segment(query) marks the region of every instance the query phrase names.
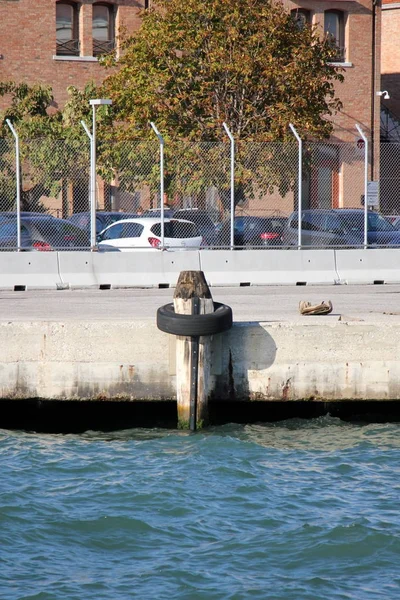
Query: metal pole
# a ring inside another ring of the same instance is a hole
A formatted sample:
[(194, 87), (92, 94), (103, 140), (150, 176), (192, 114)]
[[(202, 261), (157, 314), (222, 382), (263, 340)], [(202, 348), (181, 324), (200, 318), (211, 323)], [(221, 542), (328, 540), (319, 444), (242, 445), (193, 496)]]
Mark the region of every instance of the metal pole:
[(158, 130), (154, 122), (149, 122), (158, 139), (160, 143), (160, 194), (161, 224), (161, 246), (164, 250), (164, 140), (162, 136)]
[(90, 141), (90, 184), (89, 188), (90, 208), (90, 242), (91, 250), (93, 250), (95, 246), (96, 242), (95, 214), (93, 219), (92, 209), (93, 204), (93, 197), (95, 200), (95, 192), (93, 192), (95, 184), (94, 180), (95, 172), (95, 165), (93, 151), (93, 137), (84, 121), (82, 119), (81, 123)]
[(235, 143), (234, 138), (227, 125), (224, 121), (223, 126), (230, 140), (231, 144), (231, 154), (230, 177), (231, 196), (230, 209), (230, 249), (233, 250), (234, 248), (234, 221), (235, 205), (234, 196), (235, 192), (234, 183), (235, 152)]
[(15, 139), (16, 163), (16, 202), (17, 224), (17, 250), (20, 251), (21, 249), (21, 209), (20, 205), (21, 199), (21, 183), (20, 162), (20, 158), (19, 137), (17, 133), (10, 120), (6, 118), (6, 122), (12, 133)]
[(301, 226), (302, 198), (302, 141), (294, 126), (290, 122), (289, 126), (291, 130), (299, 144), (298, 159), (298, 249), (301, 249), (302, 245), (302, 230)]
[(368, 248), (368, 139), (365, 135), (360, 126), (356, 123), (356, 128), (363, 140), (365, 145), (364, 172), (364, 248)]
[(96, 245), (96, 105), (92, 105), (92, 140), (91, 163), (91, 184), (90, 207), (90, 244), (93, 251)]

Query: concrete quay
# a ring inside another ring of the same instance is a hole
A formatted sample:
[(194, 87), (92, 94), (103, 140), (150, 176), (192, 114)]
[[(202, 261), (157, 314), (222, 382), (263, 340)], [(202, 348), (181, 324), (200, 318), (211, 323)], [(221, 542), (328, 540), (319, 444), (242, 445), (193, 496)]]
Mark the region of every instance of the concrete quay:
[[(314, 400), (320, 402), (348, 400), (400, 400), (400, 285), (338, 286), (280, 286), (232, 288), (211, 288), (214, 300), (228, 304), (233, 308), (234, 327), (228, 332), (214, 336), (212, 354), (213, 399), (218, 402), (247, 400), (270, 401)], [(72, 290), (0, 291), (0, 344), (3, 350), (0, 366), (0, 399), (89, 400), (172, 400), (176, 399), (175, 380), (175, 338), (158, 331), (155, 322), (157, 307), (172, 301), (173, 289), (121, 289), (109, 290), (78, 289)], [(307, 300), (314, 303), (330, 299), (333, 303), (333, 312), (326, 316), (301, 316), (298, 311), (299, 300)]]

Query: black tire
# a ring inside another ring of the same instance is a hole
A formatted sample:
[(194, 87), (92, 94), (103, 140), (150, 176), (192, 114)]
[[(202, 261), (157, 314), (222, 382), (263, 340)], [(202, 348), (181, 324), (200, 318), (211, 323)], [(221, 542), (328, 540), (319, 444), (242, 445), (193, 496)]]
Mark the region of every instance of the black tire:
[(232, 309), (228, 306), (220, 303), (214, 302), (214, 312), (210, 314), (191, 315), (175, 314), (173, 303), (166, 304), (157, 310), (157, 327), (162, 331), (171, 334), (185, 336), (203, 336), (217, 334), (226, 331), (232, 327)]

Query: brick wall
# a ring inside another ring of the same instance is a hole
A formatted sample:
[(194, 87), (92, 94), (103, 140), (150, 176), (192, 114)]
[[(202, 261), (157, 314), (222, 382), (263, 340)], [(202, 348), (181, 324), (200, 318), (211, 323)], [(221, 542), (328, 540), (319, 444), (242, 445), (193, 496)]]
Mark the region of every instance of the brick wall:
[[(93, 56), (91, 31), (92, 23), (92, 5), (95, 0), (81, 0), (80, 29), (81, 56), (74, 59), (54, 58), (56, 53), (55, 0), (0, 0), (1, 19), (0, 24), (0, 79), (52, 84), (57, 106), (62, 106), (67, 98), (66, 86), (73, 85), (81, 88), (92, 79), (99, 84), (106, 74)], [(354, 124), (359, 122), (370, 136), (371, 130), (372, 86), (372, 23), (371, 12), (372, 0), (349, 1), (333, 0), (285, 0), (284, 4), (289, 10), (298, 7), (309, 9), (312, 13), (313, 19), (323, 33), (322, 27), (324, 11), (331, 8), (344, 9), (346, 14), (346, 64), (344, 68), (345, 82), (337, 85), (337, 93), (343, 102), (343, 111), (333, 117), (335, 128), (335, 137), (345, 142), (354, 139)], [(125, 27), (129, 31), (137, 29), (140, 24), (138, 12), (144, 5), (144, 0), (108, 0), (108, 4), (118, 4), (116, 28)], [(383, 56), (386, 61), (389, 56), (392, 62), (383, 69), (384, 75), (400, 71), (400, 53), (393, 52), (396, 42), (395, 29), (387, 30), (391, 41), (383, 43)], [(376, 41), (379, 45), (380, 21), (378, 12)], [(375, 107), (375, 127), (379, 127), (379, 109)], [(380, 88), (379, 63), (376, 71), (377, 89)], [(400, 10), (392, 12), (398, 13), (400, 25)]]
[[(359, 123), (369, 136), (371, 131), (371, 116), (373, 89), (372, 68), (372, 0), (363, 0), (355, 2), (301, 0), (295, 1), (286, 0), (285, 4), (289, 9), (304, 8), (311, 11), (313, 23), (317, 25), (323, 36), (324, 11), (332, 9), (343, 10), (345, 17), (345, 38), (346, 54), (342, 72), (345, 78), (344, 84), (336, 84), (336, 91), (343, 104), (343, 111), (335, 116), (333, 120), (335, 127), (335, 136), (342, 141), (350, 141), (354, 139), (355, 123)], [(380, 10), (378, 10), (376, 21), (376, 55), (379, 59), (380, 27)], [(375, 79), (379, 87), (380, 83), (379, 61), (377, 59)], [(375, 127), (379, 127), (379, 109), (375, 116)]]
[(389, 92), (390, 96), (390, 100), (382, 100), (383, 104), (386, 106), (400, 119), (400, 58), (399, 43), (400, 21), (400, 2), (391, 0), (384, 0), (382, 8), (382, 55), (381, 60), (382, 68), (381, 89)]
[[(56, 0), (0, 0), (0, 11), (1, 15), (0, 28), (0, 77), (1, 81), (12, 80), (21, 82), (50, 84), (53, 88), (56, 107), (63, 105), (68, 97), (66, 89), (70, 84), (82, 89), (89, 80), (99, 83), (104, 79), (105, 73), (93, 56), (92, 39), (92, 5), (95, 0), (81, 0), (81, 7), (79, 18), (81, 56), (68, 60), (63, 57), (54, 58), (56, 54)], [(116, 27), (125, 26), (129, 32), (138, 28), (140, 24), (138, 13), (144, 5), (144, 0), (108, 0), (108, 5), (118, 5)], [(3, 99), (1, 109), (7, 101)]]

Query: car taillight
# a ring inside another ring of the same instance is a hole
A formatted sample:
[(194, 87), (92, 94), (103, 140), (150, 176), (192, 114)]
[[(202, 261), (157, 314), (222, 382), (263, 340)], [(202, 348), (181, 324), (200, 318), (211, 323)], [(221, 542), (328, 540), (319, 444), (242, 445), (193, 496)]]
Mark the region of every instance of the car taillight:
[(52, 249), (51, 245), (46, 242), (42, 241), (37, 241), (33, 243), (32, 246), (35, 250), (42, 251), (52, 251)]
[(207, 247), (208, 245), (205, 239), (204, 238), (203, 236), (200, 244), (200, 247)]
[(260, 234), (261, 239), (266, 239), (264, 240), (273, 239), (277, 239), (280, 235), (279, 233), (273, 232), (265, 232)]
[(160, 246), (161, 242), (161, 240), (157, 238), (150, 237), (149, 236), (148, 241), (152, 248), (157, 248)]

